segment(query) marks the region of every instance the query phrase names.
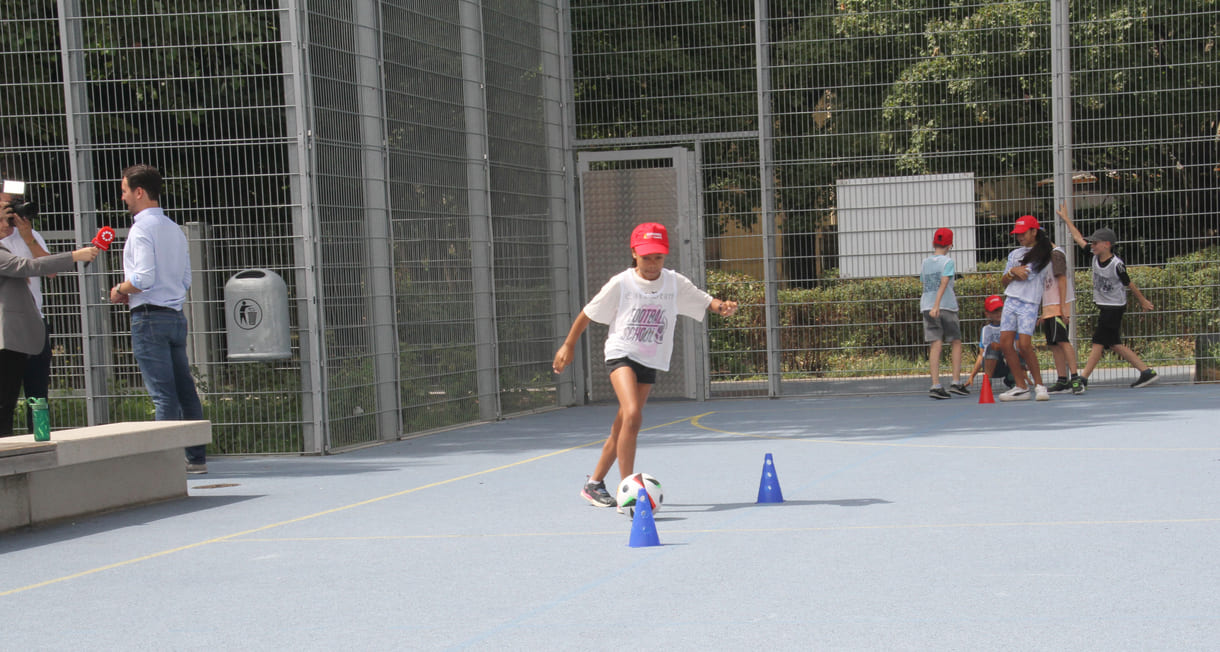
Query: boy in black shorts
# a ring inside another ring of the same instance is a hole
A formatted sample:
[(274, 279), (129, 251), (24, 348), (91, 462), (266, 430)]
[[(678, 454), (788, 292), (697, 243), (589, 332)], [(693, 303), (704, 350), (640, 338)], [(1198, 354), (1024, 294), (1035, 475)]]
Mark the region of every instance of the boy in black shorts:
[(1093, 254), (1092, 264), (1094, 301), (1099, 309), (1097, 326), (1092, 339), (1092, 347), (1085, 368), (1081, 374), (1083, 386), (1087, 387), (1088, 378), (1100, 360), (1106, 349), (1111, 349), (1141, 373), (1131, 387), (1138, 388), (1153, 384), (1157, 379), (1157, 372), (1146, 365), (1133, 350), (1121, 343), (1121, 321), (1127, 305), (1127, 290), (1136, 297), (1139, 306), (1145, 310), (1151, 310), (1155, 307), (1140, 291), (1136, 284), (1131, 280), (1121, 259), (1112, 252), (1117, 242), (1117, 235), (1111, 228), (1098, 228), (1089, 238), (1084, 238), (1068, 216), (1065, 206), (1061, 205), (1057, 213), (1071, 231), (1074, 240), (1082, 247), (1090, 247)]
[(1076, 352), (1071, 342), (1068, 327), (1071, 317), (1071, 305), (1075, 301), (1074, 287), (1067, 264), (1066, 252), (1062, 247), (1056, 246), (1052, 250), (1051, 273), (1047, 275), (1043, 293), (1042, 310), (1039, 322), (1054, 362), (1058, 377), (1056, 382), (1047, 388), (1049, 393), (1056, 393), (1070, 391), (1076, 394), (1084, 393), (1084, 384), (1078, 373)]

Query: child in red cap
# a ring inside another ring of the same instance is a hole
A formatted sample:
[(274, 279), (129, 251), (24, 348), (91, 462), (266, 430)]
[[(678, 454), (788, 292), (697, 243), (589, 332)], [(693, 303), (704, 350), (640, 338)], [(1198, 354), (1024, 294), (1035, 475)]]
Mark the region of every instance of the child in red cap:
[[(987, 322), (982, 328), (979, 345), (980, 352), (966, 382), (967, 386), (972, 385), (981, 369), (984, 373), (984, 382), (990, 382), (992, 378), (1003, 378), (1007, 388), (1011, 389), (1015, 384), (1015, 380), (1008, 366), (1004, 352), (1000, 349), (1001, 330), (1000, 326), (1004, 300), (1000, 295), (991, 295), (984, 300), (984, 309)], [(1022, 366), (1022, 376), (1026, 372)]]
[(621, 478), (633, 474), (637, 440), (642, 421), (642, 411), (659, 371), (668, 371), (677, 315), (686, 315), (701, 321), (707, 310), (727, 318), (737, 311), (737, 302), (719, 300), (699, 289), (686, 277), (663, 266), (669, 249), (667, 228), (657, 223), (645, 223), (635, 227), (631, 236), (632, 266), (611, 278), (577, 316), (566, 339), (555, 355), (552, 369), (558, 374), (573, 361), (576, 343), (591, 321), (610, 325), (603, 354), (619, 405), (619, 409), (595, 467), (582, 490), (582, 496), (594, 506), (607, 507), (616, 505), (616, 499), (606, 490), (604, 478), (617, 459)]
[[(1006, 299), (1001, 317), (1001, 348), (1011, 369), (1019, 368), (1022, 359), (1033, 377), (1034, 385), (1032, 394), (1037, 401), (1049, 400), (1049, 393), (1042, 382), (1039, 364), (1032, 340), (1045, 287), (1045, 276), (1051, 272), (1052, 243), (1034, 216), (1026, 214), (1017, 220), (1012, 231), (1020, 246), (1010, 252), (1001, 281), (1005, 288)], [(1023, 374), (1016, 376), (1016, 386), (997, 397), (1000, 401), (1028, 400), (1032, 392)]]
[[(929, 361), (931, 381), (929, 396), (934, 399), (949, 399), (951, 394), (968, 395), (968, 388), (960, 382), (962, 344), (958, 312), (959, 308), (954, 289), (955, 262), (947, 255), (953, 244), (953, 231), (947, 228), (939, 228), (934, 233), (932, 241), (934, 253), (922, 262), (920, 277), (923, 291), (921, 296), (920, 307), (923, 318), (924, 338), (929, 345)], [(940, 361), (944, 344), (947, 340), (951, 346), (952, 382), (947, 392), (942, 386), (940, 380)]]

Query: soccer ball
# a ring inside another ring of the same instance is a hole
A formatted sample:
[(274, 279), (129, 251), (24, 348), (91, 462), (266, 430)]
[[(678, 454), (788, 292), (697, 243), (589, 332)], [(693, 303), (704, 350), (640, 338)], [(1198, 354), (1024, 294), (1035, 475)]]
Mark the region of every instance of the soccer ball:
[(622, 481), (618, 487), (617, 494), (617, 501), (620, 508), (633, 512), (640, 489), (645, 489), (650, 500), (650, 507), (654, 513), (659, 509), (663, 501), (662, 484), (654, 477), (646, 473), (635, 473)]

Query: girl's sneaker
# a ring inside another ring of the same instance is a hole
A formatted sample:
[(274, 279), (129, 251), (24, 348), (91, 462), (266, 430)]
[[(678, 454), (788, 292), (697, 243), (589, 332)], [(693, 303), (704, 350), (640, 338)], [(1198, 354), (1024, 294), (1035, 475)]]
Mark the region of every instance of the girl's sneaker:
[(615, 506), (616, 502), (606, 489), (604, 481), (593, 482), (590, 478), (584, 486), (580, 494), (594, 506), (599, 507), (608, 507)]
[(1035, 386), (1035, 400), (1040, 401), (1048, 401), (1050, 398), (1047, 388), (1043, 385), (1040, 384)]
[(1028, 400), (1030, 393), (1027, 388), (1014, 387), (996, 397), (1001, 401), (1007, 402), (1016, 401)]

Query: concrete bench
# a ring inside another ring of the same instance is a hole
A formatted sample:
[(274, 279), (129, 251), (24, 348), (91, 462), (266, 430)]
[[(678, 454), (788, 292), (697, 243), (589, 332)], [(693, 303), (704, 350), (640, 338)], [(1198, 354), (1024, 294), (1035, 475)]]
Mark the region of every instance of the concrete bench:
[(31, 434), (0, 439), (0, 531), (130, 506), (187, 496), (184, 447), (211, 443), (211, 425), (209, 421), (154, 421), (118, 423), (74, 429), (52, 431), (50, 442), (35, 442)]

